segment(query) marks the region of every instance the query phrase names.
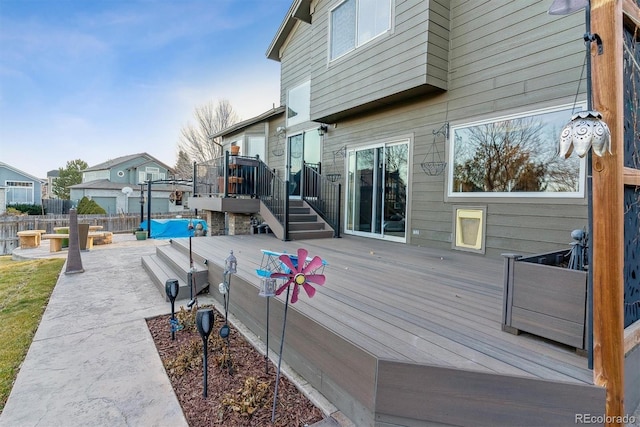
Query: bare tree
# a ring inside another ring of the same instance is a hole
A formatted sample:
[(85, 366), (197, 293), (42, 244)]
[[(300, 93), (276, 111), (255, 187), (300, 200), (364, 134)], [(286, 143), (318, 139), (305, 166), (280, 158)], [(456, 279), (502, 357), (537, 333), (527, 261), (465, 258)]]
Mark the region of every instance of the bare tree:
[(189, 123), (182, 128), (178, 145), (178, 151), (185, 153), (188, 160), (200, 163), (213, 159), (221, 155), (221, 151), (220, 138), (213, 138), (215, 134), (231, 126), (239, 121), (238, 117), (229, 101), (223, 98), (215, 105), (211, 102), (195, 108), (194, 114), (195, 124)]

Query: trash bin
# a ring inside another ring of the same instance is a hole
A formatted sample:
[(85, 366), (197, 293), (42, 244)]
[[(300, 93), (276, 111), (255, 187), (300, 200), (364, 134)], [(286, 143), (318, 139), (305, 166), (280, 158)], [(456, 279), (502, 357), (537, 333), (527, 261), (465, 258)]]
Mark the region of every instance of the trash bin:
[(79, 223), (78, 225), (79, 241), (80, 250), (87, 250), (87, 245), (89, 228), (89, 224), (87, 223)]

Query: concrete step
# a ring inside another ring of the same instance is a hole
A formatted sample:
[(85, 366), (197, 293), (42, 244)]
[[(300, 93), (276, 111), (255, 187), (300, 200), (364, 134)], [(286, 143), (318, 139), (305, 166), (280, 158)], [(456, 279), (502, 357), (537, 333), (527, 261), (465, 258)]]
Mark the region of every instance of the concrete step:
[[(191, 291), (188, 284), (177, 276), (174, 271), (157, 256), (157, 254), (147, 255), (142, 257), (141, 262), (143, 267), (147, 272), (152, 280), (152, 281), (166, 301), (169, 302), (165, 289), (166, 281), (170, 279), (177, 279), (179, 284), (179, 290), (177, 300), (189, 301), (191, 295)], [(196, 294), (200, 293), (204, 290), (209, 288), (200, 286), (200, 289), (196, 288)]]
[[(181, 238), (179, 239), (170, 239), (169, 241), (171, 247), (189, 256), (189, 238)], [(199, 255), (195, 252), (192, 251), (192, 255), (195, 263), (199, 263), (200, 265), (205, 266), (207, 261), (203, 256)], [(192, 239), (205, 238), (207, 237), (192, 237)]]
[[(188, 251), (184, 251), (177, 245), (170, 245), (157, 246), (156, 250), (156, 254), (164, 263), (168, 265), (170, 269), (174, 271), (179, 278), (186, 282), (188, 274), (191, 269), (190, 261)], [(205, 283), (208, 281), (208, 268), (204, 263), (200, 262), (194, 257), (193, 264), (193, 273), (196, 279), (196, 284)]]

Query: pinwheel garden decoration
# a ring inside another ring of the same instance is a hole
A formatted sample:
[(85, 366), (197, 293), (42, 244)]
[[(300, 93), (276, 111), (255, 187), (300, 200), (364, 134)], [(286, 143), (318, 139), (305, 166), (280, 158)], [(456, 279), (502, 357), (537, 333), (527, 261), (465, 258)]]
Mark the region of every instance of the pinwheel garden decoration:
[(307, 257), (309, 252), (305, 249), (299, 248), (296, 256), (285, 254), (281, 254), (278, 258), (282, 265), (282, 272), (272, 272), (269, 277), (277, 279), (285, 279), (284, 284), (277, 289), (275, 293), (279, 295), (286, 289), (286, 294), (282, 333), (277, 371), (273, 405), (272, 410), (272, 423), (275, 422), (275, 414), (277, 402), (278, 389), (286, 324), (291, 284), (293, 288), (290, 300), (292, 304), (298, 301), (301, 286), (310, 298), (314, 296), (316, 291), (312, 284), (319, 285), (324, 285), (325, 281), (325, 274), (316, 274), (316, 271), (326, 264), (320, 257), (316, 256), (309, 260)]

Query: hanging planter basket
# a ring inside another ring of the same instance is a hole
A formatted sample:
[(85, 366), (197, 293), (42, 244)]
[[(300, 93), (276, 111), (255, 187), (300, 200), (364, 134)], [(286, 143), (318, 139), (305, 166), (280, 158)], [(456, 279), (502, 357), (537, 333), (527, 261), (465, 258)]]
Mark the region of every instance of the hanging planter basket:
[(448, 123), (445, 123), (438, 131), (432, 131), (434, 136), (432, 144), (428, 150), (423, 161), (420, 165), (424, 173), (429, 176), (438, 176), (443, 174), (447, 164), (446, 162), (442, 160), (441, 156), (437, 149), (436, 140), (438, 135), (442, 135), (446, 139), (448, 131)]
[(421, 163), (421, 167), (424, 172), (429, 176), (437, 176), (442, 175), (444, 171), (447, 163), (442, 161), (430, 161)]

